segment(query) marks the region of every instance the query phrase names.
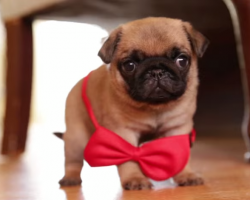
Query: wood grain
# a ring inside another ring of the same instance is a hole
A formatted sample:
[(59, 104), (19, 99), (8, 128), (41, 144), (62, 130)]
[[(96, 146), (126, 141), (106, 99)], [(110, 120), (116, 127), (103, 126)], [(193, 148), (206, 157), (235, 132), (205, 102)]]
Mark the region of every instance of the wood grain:
[(120, 189), (119, 182), (115, 168), (91, 168), (86, 165), (83, 170), (82, 174), (83, 182), (82, 187), (73, 187), (59, 188), (58, 181), (63, 174), (63, 142), (51, 135), (45, 134), (43, 130), (42, 131), (31, 134), (30, 142), (28, 146), (28, 150), (23, 157), (8, 159), (0, 158), (0, 200), (18, 200), (22, 199), (29, 200), (36, 200), (40, 199), (53, 200), (111, 200), (153, 200), (151, 199), (164, 200), (168, 199), (175, 200), (246, 200), (250, 199), (250, 166), (243, 161), (242, 155), (245, 150), (243, 141), (239, 138), (205, 138), (199, 139), (195, 144), (193, 151), (193, 160), (192, 164), (195, 169), (202, 174), (206, 182), (204, 186), (186, 187), (147, 191), (123, 191)]

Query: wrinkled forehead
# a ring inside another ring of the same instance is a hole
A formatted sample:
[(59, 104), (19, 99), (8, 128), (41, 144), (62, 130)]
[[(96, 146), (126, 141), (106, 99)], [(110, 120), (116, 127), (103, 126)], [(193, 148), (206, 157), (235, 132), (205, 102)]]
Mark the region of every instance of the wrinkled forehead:
[(159, 22), (145, 23), (140, 23), (128, 26), (123, 27), (122, 33), (121, 35), (121, 39), (119, 43), (118, 48), (120, 56), (123, 56), (120, 54), (125, 54), (134, 49), (138, 49), (143, 52), (149, 56), (155, 56), (165, 54), (170, 51), (174, 48), (178, 48), (191, 54), (191, 46), (189, 41), (188, 36), (180, 20), (174, 23), (172, 22)]

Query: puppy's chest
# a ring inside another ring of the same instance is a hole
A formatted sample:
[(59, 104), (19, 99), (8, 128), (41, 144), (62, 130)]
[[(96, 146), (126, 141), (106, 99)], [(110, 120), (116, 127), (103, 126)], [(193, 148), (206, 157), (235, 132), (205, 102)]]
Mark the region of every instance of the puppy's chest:
[(127, 128), (131, 129), (133, 131), (138, 134), (139, 143), (140, 143), (156, 139), (162, 137), (166, 136), (166, 133), (169, 127), (169, 121), (166, 117), (165, 119), (161, 117), (159, 117), (153, 116), (149, 118), (131, 121), (132, 122), (128, 123)]
[(139, 133), (138, 138), (139, 144), (145, 142), (153, 140), (164, 136), (165, 134), (163, 133), (165, 133), (162, 128), (164, 125), (162, 124), (158, 124), (160, 125), (152, 126), (149, 128), (147, 128), (139, 130), (138, 129)]
[(139, 144), (145, 142), (159, 138), (167, 136), (169, 131), (174, 127), (179, 125), (182, 120), (178, 120), (180, 117), (180, 114), (182, 119), (184, 115), (179, 113), (177, 116), (175, 112), (168, 112), (160, 114), (151, 114), (147, 113), (139, 114), (135, 113), (131, 114), (123, 112), (122, 114), (119, 112), (111, 112), (114, 114), (110, 115), (108, 113), (104, 114), (99, 118), (102, 126), (111, 130), (122, 137), (130, 142), (128, 137), (132, 134), (136, 137)]
[(190, 121), (190, 117), (191, 117), (188, 113), (184, 112), (178, 112), (180, 113), (174, 112), (176, 113), (167, 113), (157, 116), (153, 116), (150, 118), (138, 120), (134, 121), (134, 123), (129, 124), (130, 127), (134, 132), (138, 134), (138, 139), (140, 144), (141, 143), (156, 139), (163, 137), (170, 136), (179, 132), (182, 134), (182, 128), (186, 126)]

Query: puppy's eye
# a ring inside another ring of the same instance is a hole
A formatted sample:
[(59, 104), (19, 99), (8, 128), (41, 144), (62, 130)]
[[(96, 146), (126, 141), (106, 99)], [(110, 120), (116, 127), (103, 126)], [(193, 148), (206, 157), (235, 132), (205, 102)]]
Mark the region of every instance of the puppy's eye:
[(182, 54), (180, 55), (176, 58), (175, 62), (178, 67), (184, 68), (188, 66), (189, 64), (189, 60), (187, 56)]
[(136, 64), (134, 62), (130, 61), (127, 61), (123, 63), (122, 67), (125, 72), (133, 72), (135, 70)]

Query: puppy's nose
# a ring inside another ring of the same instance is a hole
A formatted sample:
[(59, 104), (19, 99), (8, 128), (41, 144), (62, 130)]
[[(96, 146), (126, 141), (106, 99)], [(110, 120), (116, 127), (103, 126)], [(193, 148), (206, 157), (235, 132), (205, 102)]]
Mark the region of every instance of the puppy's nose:
[(164, 74), (164, 70), (162, 69), (153, 69), (152, 71), (151, 69), (151, 74), (156, 80), (157, 78), (160, 79), (162, 78)]

